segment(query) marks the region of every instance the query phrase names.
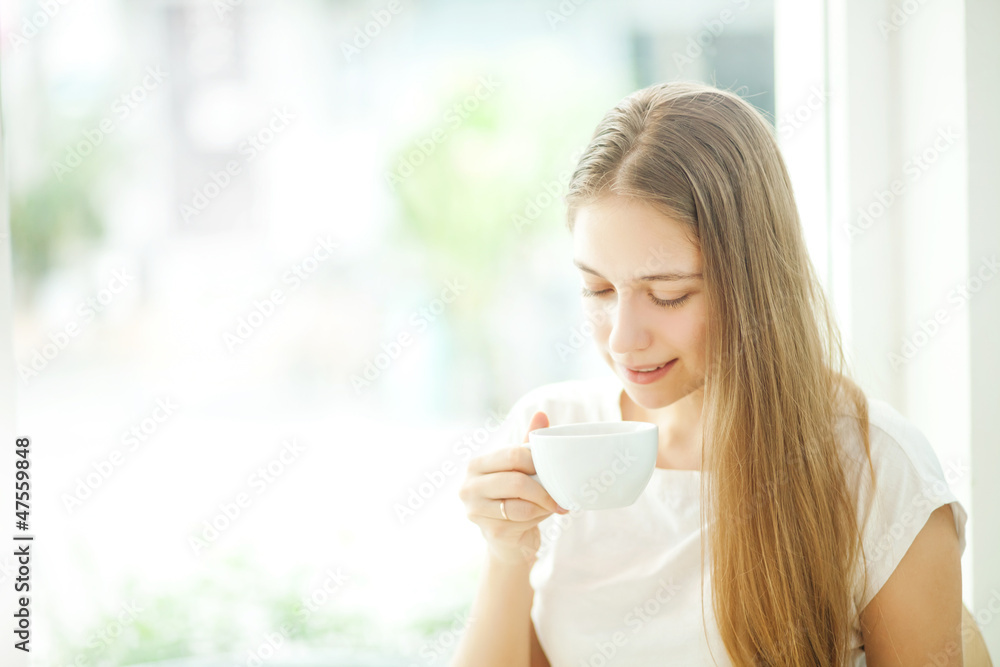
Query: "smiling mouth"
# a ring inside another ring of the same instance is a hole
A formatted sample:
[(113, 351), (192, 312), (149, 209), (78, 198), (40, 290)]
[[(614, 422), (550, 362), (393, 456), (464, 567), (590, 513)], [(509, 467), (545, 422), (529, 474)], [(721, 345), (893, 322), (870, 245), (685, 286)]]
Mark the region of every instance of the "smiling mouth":
[(622, 367), (635, 372), (652, 372), (661, 368), (669, 364), (671, 360), (654, 367), (635, 368), (624, 366)]
[(645, 369), (630, 369), (638, 372), (651, 372), (659, 369), (666, 365), (667, 364), (663, 364), (661, 365), (653, 368)]

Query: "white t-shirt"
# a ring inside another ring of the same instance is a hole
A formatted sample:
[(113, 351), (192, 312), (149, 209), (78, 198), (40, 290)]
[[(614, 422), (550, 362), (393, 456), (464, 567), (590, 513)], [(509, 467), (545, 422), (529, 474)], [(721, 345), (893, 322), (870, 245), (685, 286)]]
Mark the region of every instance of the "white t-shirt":
[[(553, 667), (593, 667), (673, 665), (731, 665), (712, 613), (709, 561), (706, 542), (704, 626), (701, 611), (700, 472), (656, 468), (646, 489), (634, 504), (625, 508), (553, 514), (539, 524), (542, 542), (529, 579), (534, 592), (531, 614), (540, 643)], [(862, 593), (860, 577), (855, 588), (855, 611), (863, 609), (886, 581), (934, 509), (951, 502), (961, 549), (964, 553), (967, 513), (950, 489), (935, 452), (920, 431), (886, 402), (869, 398), (871, 449), (877, 484), (877, 503), (871, 498), (870, 479), (861, 488), (858, 512), (868, 567), (868, 588)], [(528, 422), (536, 410), (545, 411), (552, 425), (592, 421), (621, 421), (621, 382), (614, 374), (592, 379), (557, 382), (538, 387), (521, 397), (510, 410), (499, 446), (522, 445)], [(844, 448), (848, 461), (865, 461), (848, 469), (868, 471), (862, 443), (856, 430), (840, 431), (854, 449)], [(855, 623), (851, 665), (865, 665), (860, 627)], [(846, 418), (837, 427), (849, 428)]]

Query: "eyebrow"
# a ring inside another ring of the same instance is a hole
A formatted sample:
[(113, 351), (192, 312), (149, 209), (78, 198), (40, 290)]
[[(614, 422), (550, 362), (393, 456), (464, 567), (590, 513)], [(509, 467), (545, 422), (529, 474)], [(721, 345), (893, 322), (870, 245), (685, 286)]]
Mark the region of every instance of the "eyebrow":
[[(637, 278), (637, 280), (644, 281), (676, 281), (694, 278), (702, 278), (702, 273), (669, 272), (665, 273), (645, 276)], [(599, 277), (604, 278), (603, 276), (593, 269), (574, 259), (573, 264), (581, 270)]]

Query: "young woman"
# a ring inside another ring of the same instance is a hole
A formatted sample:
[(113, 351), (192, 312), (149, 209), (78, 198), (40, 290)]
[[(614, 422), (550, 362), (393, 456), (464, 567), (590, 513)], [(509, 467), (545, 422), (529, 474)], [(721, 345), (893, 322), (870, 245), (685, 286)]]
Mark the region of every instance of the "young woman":
[[(733, 93), (693, 82), (650, 86), (627, 97), (603, 118), (572, 177), (566, 199), (574, 256), (597, 349), (614, 374), (602, 378), (559, 382), (536, 388), (519, 399), (510, 412), (510, 444), (472, 459), (459, 495), (486, 540), (487, 556), (471, 619), (451, 665), (581, 667), (667, 665), (961, 665), (961, 555), (965, 546), (966, 512), (953, 494), (934, 451), (917, 428), (886, 403), (867, 397), (846, 373), (840, 337), (807, 252), (790, 182), (770, 126), (752, 106)], [(653, 477), (640, 499), (627, 508), (565, 513), (535, 480), (530, 450), (523, 447), (528, 431), (550, 424), (614, 420), (649, 421), (659, 426), (659, 453)]]

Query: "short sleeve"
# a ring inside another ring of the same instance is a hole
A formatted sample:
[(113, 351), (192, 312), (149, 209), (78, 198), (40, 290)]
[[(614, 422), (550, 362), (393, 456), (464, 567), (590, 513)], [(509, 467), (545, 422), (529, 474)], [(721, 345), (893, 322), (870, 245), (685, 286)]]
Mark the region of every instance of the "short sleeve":
[(874, 491), (871, 484), (871, 474), (859, 439), (860, 455), (854, 457), (853, 472), (858, 475), (858, 524), (861, 528), (868, 583), (864, 586), (864, 573), (859, 570), (855, 593), (858, 611), (863, 610), (889, 578), (934, 510), (946, 504), (951, 506), (961, 553), (965, 550), (967, 513), (952, 491), (950, 484), (969, 472), (959, 465), (949, 462), (947, 471), (943, 469), (934, 449), (919, 429), (884, 402), (873, 400), (870, 404), (870, 432), (871, 455), (876, 481)]

